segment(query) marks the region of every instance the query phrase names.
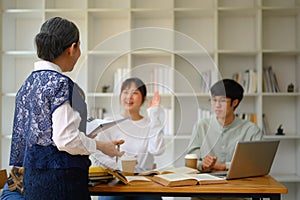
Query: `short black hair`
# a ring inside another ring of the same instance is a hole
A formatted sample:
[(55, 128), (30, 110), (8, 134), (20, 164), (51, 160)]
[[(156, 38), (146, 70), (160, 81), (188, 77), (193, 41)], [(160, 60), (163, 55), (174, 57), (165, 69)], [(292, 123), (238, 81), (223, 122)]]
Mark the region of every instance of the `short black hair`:
[(38, 57), (42, 59), (47, 61), (51, 61), (63, 53), (63, 51), (69, 47), (74, 43), (78, 44), (79, 38), (79, 31), (76, 25), (72, 22), (66, 19), (59, 17), (54, 17), (45, 21), (41, 27), (40, 31), (35, 37), (35, 41), (37, 52)]
[(230, 98), (232, 101), (236, 99), (240, 100), (239, 101), (235, 108), (236, 108), (243, 98), (244, 89), (243, 88), (239, 83), (234, 80), (230, 79), (224, 79), (217, 82), (210, 88), (211, 96), (225, 96), (226, 98)]

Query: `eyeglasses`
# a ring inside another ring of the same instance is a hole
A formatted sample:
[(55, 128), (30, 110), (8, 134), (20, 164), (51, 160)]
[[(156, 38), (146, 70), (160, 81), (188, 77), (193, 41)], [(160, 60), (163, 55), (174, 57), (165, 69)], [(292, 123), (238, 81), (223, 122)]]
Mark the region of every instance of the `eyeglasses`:
[(225, 97), (223, 98), (214, 98), (210, 99), (211, 104), (216, 105), (217, 103), (221, 105), (225, 105), (231, 101), (230, 99), (226, 99)]

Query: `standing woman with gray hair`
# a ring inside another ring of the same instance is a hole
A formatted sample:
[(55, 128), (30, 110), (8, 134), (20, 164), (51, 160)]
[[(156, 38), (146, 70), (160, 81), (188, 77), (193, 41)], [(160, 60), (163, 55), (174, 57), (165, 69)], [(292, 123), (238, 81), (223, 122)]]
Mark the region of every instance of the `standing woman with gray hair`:
[(99, 150), (110, 156), (122, 156), (123, 152), (116, 151), (115, 145), (125, 141), (97, 141), (85, 135), (86, 129), (87, 109), (83, 92), (76, 83), (62, 73), (72, 71), (81, 53), (80, 48), (79, 31), (75, 24), (65, 19), (59, 17), (55, 17), (45, 21), (35, 39), (37, 54), (41, 61), (34, 63), (34, 70), (25, 81), (17, 93), (12, 138), (10, 160), (10, 165), (17, 166), (23, 166), (25, 169), (23, 182), (25, 199), (57, 199), (61, 200), (66, 199), (90, 199), (88, 188), (88, 170), (91, 163), (88, 156), (97, 150)]

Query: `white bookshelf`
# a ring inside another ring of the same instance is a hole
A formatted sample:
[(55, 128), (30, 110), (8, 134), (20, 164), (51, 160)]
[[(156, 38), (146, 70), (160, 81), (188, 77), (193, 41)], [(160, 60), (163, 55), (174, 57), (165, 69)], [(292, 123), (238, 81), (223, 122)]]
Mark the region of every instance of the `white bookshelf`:
[[(167, 152), (156, 160), (161, 167), (168, 165), (183, 165), (183, 156), (188, 144), (194, 122), (196, 121), (198, 108), (210, 109), (209, 94), (202, 92), (201, 77), (197, 69), (202, 69), (201, 73), (210, 69), (216, 70), (214, 77), (231, 78), (232, 74), (251, 69), (257, 72), (257, 93), (247, 93), (237, 112), (242, 113), (256, 113), (259, 127), (263, 125), (262, 115), (266, 113), (270, 130), (264, 139), (280, 139), (281, 143), (271, 172), (274, 177), (288, 186), (289, 194), (283, 195), (283, 199), (300, 199), (300, 74), (300, 0), (179, 0), (62, 0), (1, 0), (1, 7), (1, 45), (1, 151), (1, 168), (9, 168), (8, 163), (15, 95), (17, 90), (33, 68), (33, 62), (37, 60), (34, 48), (34, 37), (45, 19), (55, 16), (65, 17), (75, 22), (80, 30), (82, 55), (74, 71), (69, 75), (79, 83), (86, 93), (89, 112), (94, 107), (105, 108), (108, 113), (119, 112), (118, 94), (113, 92), (115, 72), (120, 68), (129, 71), (129, 75), (138, 76), (148, 84), (149, 98), (152, 96), (153, 88), (162, 85), (162, 105), (167, 108), (171, 123), (169, 128), (170, 134), (166, 135)], [(263, 67), (271, 66), (276, 74), (281, 92), (277, 93), (263, 92)], [(273, 135), (281, 123), (287, 135), (279, 137)], [(292, 82), (295, 86), (295, 92), (287, 93), (287, 87)], [(166, 73), (160, 70), (158, 75), (159, 79), (153, 79), (155, 69), (166, 69)], [(108, 93), (103, 93), (101, 88), (109, 84)]]

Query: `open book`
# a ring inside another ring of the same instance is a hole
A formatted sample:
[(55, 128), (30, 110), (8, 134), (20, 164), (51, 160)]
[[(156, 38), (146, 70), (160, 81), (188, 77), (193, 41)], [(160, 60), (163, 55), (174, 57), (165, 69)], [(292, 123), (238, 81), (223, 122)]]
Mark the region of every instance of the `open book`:
[(151, 178), (154, 181), (165, 186), (185, 186), (201, 184), (215, 184), (228, 183), (226, 182), (228, 181), (223, 178), (218, 177), (208, 174), (205, 173), (201, 174), (182, 174), (172, 173), (170, 174), (166, 174), (156, 175)]
[(145, 176), (149, 176), (163, 174), (175, 173), (180, 174), (196, 174), (200, 172), (196, 169), (191, 168), (183, 166), (184, 167), (177, 167), (166, 169), (162, 171), (154, 169), (154, 170), (147, 171), (143, 172), (141, 172), (137, 175)]
[(97, 134), (100, 130), (104, 130), (113, 126), (121, 122), (130, 118), (130, 116), (128, 117), (122, 118), (117, 120), (113, 120), (97, 119), (88, 120), (87, 123), (87, 127), (86, 134), (88, 135), (92, 135)]
[(151, 182), (152, 180), (149, 179), (144, 176), (125, 176), (126, 180), (127, 178), (128, 184), (141, 183)]
[(151, 182), (151, 180), (143, 176), (124, 176), (121, 171), (117, 170), (106, 169), (109, 171), (107, 172), (111, 174), (123, 183), (126, 184), (140, 183)]

